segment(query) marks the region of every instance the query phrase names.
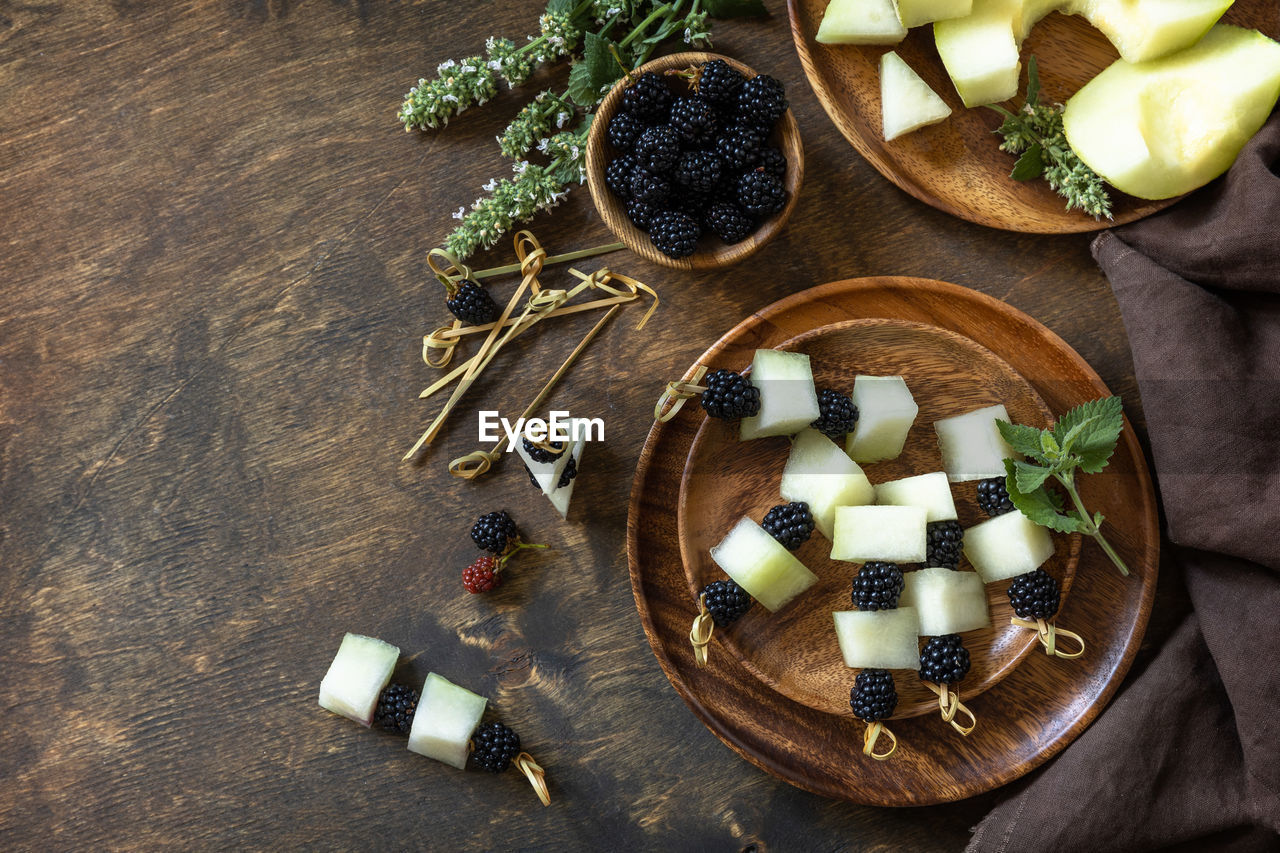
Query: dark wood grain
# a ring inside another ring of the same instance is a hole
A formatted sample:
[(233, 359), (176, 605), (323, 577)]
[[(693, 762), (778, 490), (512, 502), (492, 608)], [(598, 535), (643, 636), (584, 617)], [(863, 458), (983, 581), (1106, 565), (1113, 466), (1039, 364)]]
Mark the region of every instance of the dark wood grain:
[[(707, 667), (696, 666), (686, 637), (692, 611), (690, 573), (711, 576), (704, 557), (687, 543), (686, 516), (709, 506), (683, 506), (679, 533), (655, 522), (684, 488), (707, 418), (685, 416), (654, 425), (642, 452), (632, 493), (628, 537), (632, 587), (651, 646), (671, 681), (691, 708), (723, 741), (757, 766), (813, 793), (879, 806), (930, 805), (973, 796), (1024, 775), (1061, 750), (1093, 720), (1117, 688), (1138, 650), (1154, 600), (1160, 547), (1154, 488), (1136, 438), (1127, 430), (1106, 472), (1081, 483), (1083, 500), (1111, 519), (1132, 576), (1122, 579), (1098, 547), (1079, 551), (1075, 589), (1059, 610), (1058, 624), (1081, 629), (1089, 654), (1072, 662), (1034, 653), (968, 704), (980, 723), (968, 737), (958, 737), (931, 715), (893, 721), (900, 748), (889, 761), (875, 762), (861, 755), (863, 724), (844, 709), (824, 703), (822, 691), (847, 690), (850, 676), (827, 673), (811, 680), (816, 699), (780, 687), (776, 678), (761, 677), (761, 652), (713, 655)], [(1109, 392), (1095, 373), (1052, 332), (1006, 305), (946, 283), (900, 277), (875, 277), (831, 283), (779, 300), (730, 330), (697, 360), (704, 365), (741, 365), (756, 348), (778, 346), (824, 326), (857, 318), (928, 322), (972, 338), (1009, 362), (1056, 413)], [(805, 646), (819, 642), (809, 622), (810, 642), (782, 627), (782, 637), (803, 661)], [(808, 598), (833, 594), (819, 584), (777, 615), (794, 612)], [(769, 629), (749, 623), (744, 631), (757, 635)]]
[[(419, 361), (421, 335), (444, 319), (443, 297), (424, 260), (454, 224), (448, 215), (509, 169), (493, 140), (533, 91), (565, 84), (560, 68), (455, 119), (443, 133), (405, 134), (394, 117), (403, 93), (444, 59), (479, 53), (488, 34), (523, 38), (543, 4), (205, 0), (180, 3), (80, 2), (0, 3), (0, 270), (0, 709), (0, 834), (7, 849), (737, 848), (956, 850), (1001, 792), (908, 813), (859, 807), (810, 795), (756, 769), (712, 736), (671, 687), (645, 640), (628, 582), (623, 542), (632, 477), (660, 388), (728, 329), (767, 303), (824, 281), (874, 273), (951, 279), (1030, 312), (1074, 347), (1118, 394), (1141, 437), (1143, 416), (1120, 313), (1081, 236), (1038, 237), (991, 230), (950, 217), (901, 192), (852, 151), (809, 90), (778, 1), (766, 20), (716, 23), (716, 48), (782, 80), (805, 142), (806, 181), (787, 227), (750, 261), (725, 272), (679, 273), (622, 252), (601, 260), (658, 288), (664, 303), (643, 334), (621, 316), (573, 368), (552, 403), (607, 420), (606, 442), (590, 449), (566, 525), (509, 460), (474, 484), (447, 477), (443, 462), (476, 447), (474, 405), (484, 394), (505, 411), (521, 406), (594, 319), (566, 320), (555, 336), (514, 344), (495, 375), (480, 383), (421, 466), (398, 461), (435, 412), (415, 396), (435, 375)], [(407, 753), (401, 740), (365, 731), (316, 707), (318, 683), (345, 630), (375, 634), (405, 649), (400, 675), (420, 681), (431, 669), (485, 694), (549, 770), (554, 806), (542, 810), (519, 777), (458, 772)], [(554, 553), (522, 556), (503, 588), (488, 598), (465, 596), (457, 575), (476, 553), (465, 532), (481, 511), (508, 507), (529, 539), (555, 545)], [(552, 251), (611, 241), (583, 187), (531, 227)], [(1177, 574), (1164, 575), (1138, 671), (1189, 608)], [(511, 261), (507, 243), (474, 259), (477, 268)], [(674, 504), (657, 524), (675, 526)]]

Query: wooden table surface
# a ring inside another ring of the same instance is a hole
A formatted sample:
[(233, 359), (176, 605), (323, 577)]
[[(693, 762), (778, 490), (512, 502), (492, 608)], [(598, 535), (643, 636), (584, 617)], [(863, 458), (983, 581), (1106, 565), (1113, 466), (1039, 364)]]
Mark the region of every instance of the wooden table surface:
[[(622, 314), (570, 372), (553, 403), (606, 422), (606, 443), (590, 448), (566, 525), (510, 461), (476, 483), (448, 477), (445, 460), (476, 448), (475, 404), (518, 410), (592, 321), (578, 318), (519, 344), (480, 382), (423, 464), (399, 461), (436, 409), (415, 397), (434, 376), (420, 361), (420, 336), (444, 318), (440, 286), (426, 275), (425, 255), (451, 227), (450, 213), (507, 168), (492, 138), (537, 86), (563, 82), (563, 67), (456, 119), (444, 133), (404, 134), (394, 117), (404, 91), (442, 60), (479, 51), (489, 33), (523, 37), (541, 6), (359, 0), (193, 0), (180, 2), (0, 2), (0, 272), (0, 481), (0, 834), (7, 849), (256, 848), (955, 850), (1004, 790), (935, 809), (879, 810), (823, 800), (787, 786), (742, 761), (693, 718), (661, 673), (642, 633), (627, 578), (623, 536), (631, 477), (659, 391), (729, 326), (762, 305), (820, 282), (875, 273), (941, 278), (988, 292), (1032, 314), (1071, 343), (1120, 395), (1140, 431), (1142, 415), (1120, 313), (1083, 237), (1037, 237), (991, 230), (942, 215), (898, 190), (855, 155), (821, 110), (796, 60), (782, 4), (771, 0), (769, 20), (718, 23), (716, 47), (784, 80), (806, 144), (806, 183), (786, 231), (744, 267), (713, 274), (678, 274), (619, 252), (607, 264), (656, 288), (663, 304), (644, 333), (633, 331), (638, 309)], [(553, 806), (543, 809), (518, 774), (463, 773), (408, 754), (396, 737), (368, 732), (317, 707), (316, 688), (345, 630), (380, 636), (405, 650), (400, 674), (418, 682), (432, 670), (486, 695), (550, 773)], [(485, 597), (463, 593), (458, 574), (478, 554), (466, 533), (479, 513), (506, 507), (528, 537), (554, 549), (520, 559), (502, 590)], [(608, 241), (584, 188), (531, 226), (552, 252)], [(1177, 578), (1166, 575), (1138, 670), (1186, 606)], [(511, 259), (507, 240), (479, 266)]]

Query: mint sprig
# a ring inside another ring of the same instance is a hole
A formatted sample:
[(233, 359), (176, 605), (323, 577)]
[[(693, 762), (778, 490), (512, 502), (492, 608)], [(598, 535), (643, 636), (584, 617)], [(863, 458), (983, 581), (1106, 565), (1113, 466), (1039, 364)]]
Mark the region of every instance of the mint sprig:
[[(1097, 512), (1090, 514), (1083, 504), (1075, 484), (1075, 472), (1098, 473), (1106, 467), (1114, 451), (1123, 428), (1123, 412), (1121, 398), (1110, 396), (1082, 404), (1065, 413), (1051, 429), (1039, 429), (998, 420), (997, 425), (1004, 440), (1016, 451), (1033, 461), (1005, 459), (1006, 487), (1012, 504), (1033, 522), (1063, 533), (1078, 532), (1094, 538), (1123, 576), (1130, 574), (1127, 566), (1101, 533), (1104, 516)], [(1045, 486), (1050, 479), (1057, 481), (1071, 498), (1072, 508), (1068, 509), (1058, 494)]]

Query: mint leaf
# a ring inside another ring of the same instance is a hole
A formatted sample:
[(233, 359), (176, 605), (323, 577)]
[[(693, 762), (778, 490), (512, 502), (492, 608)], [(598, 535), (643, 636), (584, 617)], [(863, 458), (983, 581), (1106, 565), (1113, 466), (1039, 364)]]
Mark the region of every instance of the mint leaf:
[(1026, 149), (1018, 158), (1010, 175), (1013, 180), (1020, 181), (1032, 180), (1043, 175), (1045, 168), (1042, 145), (1035, 143)]
[(703, 0), (701, 6), (711, 18), (752, 17), (768, 15), (762, 0)]
[(1123, 409), (1121, 397), (1111, 396), (1082, 404), (1070, 410), (1059, 419), (1053, 432), (1063, 439), (1080, 427), (1074, 438), (1072, 453), (1079, 457), (1081, 470), (1087, 473), (1097, 473), (1105, 467), (1113, 453), (1123, 428)]
[(1026, 100), (1025, 103), (1033, 107), (1037, 105), (1041, 88), (1036, 58), (1033, 54), (1028, 61), (1028, 80)]
[(1056, 461), (1060, 455), (1061, 449), (1054, 435), (1049, 430), (1042, 430), (1040, 434), (1040, 442), (1043, 458)]
[(1024, 493), (1030, 493), (1042, 486), (1052, 473), (1050, 469), (1032, 465), (1025, 462), (1009, 460), (1012, 464), (1015, 480), (1018, 490)]
[(1086, 526), (1073, 514), (1062, 513), (1062, 500), (1042, 486), (1027, 493), (1018, 488), (1017, 477), (1014, 460), (1004, 460), (1007, 474), (1006, 485), (1010, 499), (1016, 509), (1035, 523), (1063, 533), (1086, 532)]
[(1003, 439), (1017, 452), (1036, 459), (1042, 459), (1041, 430), (1028, 426), (997, 420), (997, 426)]
[(574, 63), (571, 69), (567, 90), (568, 97), (579, 105), (586, 107), (594, 107), (599, 100), (602, 88), (611, 85), (623, 76), (623, 70), (614, 58), (609, 48), (614, 42), (593, 32), (587, 32), (584, 37), (582, 58)]
[(1078, 423), (1064, 433), (1055, 426), (1055, 435), (1061, 444), (1062, 452), (1065, 455), (1070, 453), (1076, 441), (1082, 432), (1091, 424), (1096, 420), (1096, 416)]
[(546, 14), (551, 15), (563, 15), (568, 16), (572, 14), (574, 10), (576, 0), (549, 0), (546, 9)]

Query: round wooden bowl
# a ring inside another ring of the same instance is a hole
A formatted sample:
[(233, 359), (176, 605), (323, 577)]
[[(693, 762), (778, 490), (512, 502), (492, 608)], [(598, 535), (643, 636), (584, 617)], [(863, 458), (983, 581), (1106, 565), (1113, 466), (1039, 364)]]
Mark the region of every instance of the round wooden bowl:
[[(797, 124), (790, 109), (783, 115), (769, 136), (769, 142), (778, 147), (787, 159), (788, 167), (784, 180), (788, 201), (782, 211), (761, 222), (753, 234), (739, 243), (725, 244), (713, 234), (705, 234), (692, 255), (679, 259), (670, 258), (656, 249), (646, 233), (632, 224), (625, 211), (625, 203), (608, 189), (604, 178), (606, 165), (620, 154), (607, 140), (607, 126), (617, 110), (628, 81), (625, 77), (604, 98), (596, 113), (588, 137), (586, 161), (587, 181), (596, 208), (606, 225), (629, 249), (654, 263), (682, 270), (706, 270), (731, 266), (754, 254), (780, 231), (795, 205), (803, 179), (803, 150)], [(660, 57), (641, 66), (636, 72), (680, 70), (720, 59), (748, 77), (756, 76), (756, 72), (744, 64), (729, 57), (707, 52), (683, 52)], [(673, 93), (684, 95), (690, 92), (686, 78), (669, 76), (667, 82)]]

